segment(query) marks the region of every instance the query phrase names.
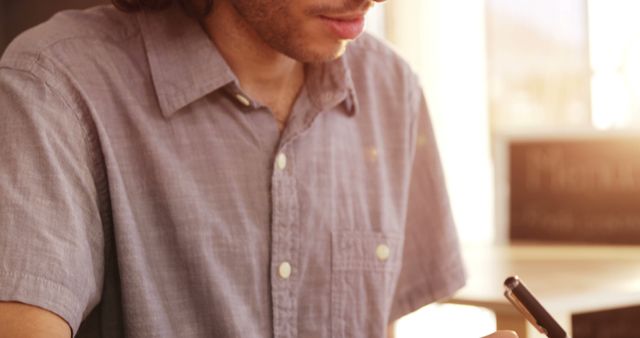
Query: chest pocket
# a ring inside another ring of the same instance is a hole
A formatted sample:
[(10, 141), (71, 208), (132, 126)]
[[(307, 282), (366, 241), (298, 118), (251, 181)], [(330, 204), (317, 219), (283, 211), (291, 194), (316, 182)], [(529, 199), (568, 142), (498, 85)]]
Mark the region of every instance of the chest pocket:
[(403, 236), (395, 234), (386, 234), (374, 232), (333, 232), (332, 238), (331, 314), (332, 326), (332, 337), (338, 338), (375, 337), (382, 337), (386, 332), (386, 326), (394, 292), (401, 265)]

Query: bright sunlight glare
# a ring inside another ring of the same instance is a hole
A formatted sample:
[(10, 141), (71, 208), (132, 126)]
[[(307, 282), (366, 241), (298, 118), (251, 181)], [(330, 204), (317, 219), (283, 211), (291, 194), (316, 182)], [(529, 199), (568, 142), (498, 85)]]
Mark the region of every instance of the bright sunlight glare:
[(593, 71), (592, 86), (592, 124), (599, 129), (608, 129), (625, 127), (640, 121), (640, 20), (636, 20), (640, 9), (640, 1), (634, 0), (588, 0), (589, 10), (590, 57)]

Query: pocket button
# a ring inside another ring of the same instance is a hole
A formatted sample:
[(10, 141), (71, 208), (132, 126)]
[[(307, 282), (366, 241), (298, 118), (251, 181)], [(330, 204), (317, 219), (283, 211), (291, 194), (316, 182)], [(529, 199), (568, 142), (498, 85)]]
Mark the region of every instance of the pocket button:
[(377, 258), (381, 261), (385, 261), (389, 258), (390, 254), (390, 250), (388, 246), (384, 244), (381, 244), (377, 246), (376, 250), (376, 254)]

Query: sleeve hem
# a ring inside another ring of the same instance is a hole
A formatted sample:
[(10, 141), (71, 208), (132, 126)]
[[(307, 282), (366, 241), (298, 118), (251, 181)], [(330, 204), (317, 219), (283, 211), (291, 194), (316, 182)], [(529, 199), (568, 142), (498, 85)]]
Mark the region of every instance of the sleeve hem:
[(35, 306), (45, 309), (59, 316), (68, 323), (72, 331), (72, 337), (77, 332), (82, 320), (82, 310), (81, 303), (76, 295), (69, 289), (65, 286), (61, 284), (44, 277), (26, 273), (17, 273), (0, 271), (0, 301), (13, 301)]

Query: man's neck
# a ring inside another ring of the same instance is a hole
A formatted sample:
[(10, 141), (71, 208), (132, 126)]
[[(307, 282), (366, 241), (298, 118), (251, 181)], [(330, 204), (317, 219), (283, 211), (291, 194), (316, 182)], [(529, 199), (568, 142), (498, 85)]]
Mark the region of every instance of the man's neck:
[(278, 121), (286, 120), (290, 112), (294, 102), (304, 82), (304, 65), (300, 62), (289, 57), (277, 51), (263, 41), (254, 30), (247, 25), (228, 1), (215, 1), (214, 11), (204, 20), (203, 25), (208, 34), (238, 79), (243, 90), (251, 96), (269, 107)]

